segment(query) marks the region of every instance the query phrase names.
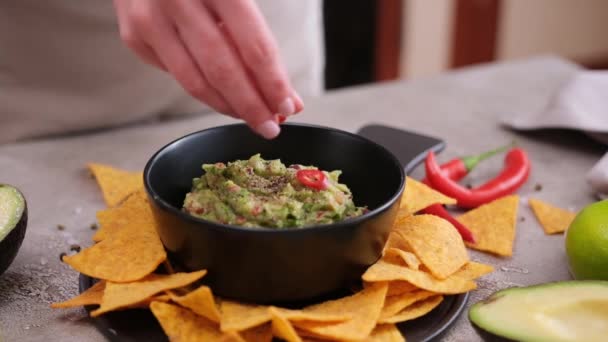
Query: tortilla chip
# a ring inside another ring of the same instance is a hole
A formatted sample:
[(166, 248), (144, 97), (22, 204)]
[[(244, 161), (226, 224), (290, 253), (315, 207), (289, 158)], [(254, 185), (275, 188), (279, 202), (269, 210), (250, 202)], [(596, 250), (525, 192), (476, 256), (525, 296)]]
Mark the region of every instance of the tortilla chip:
[(223, 300), (220, 304), (221, 319), (220, 328), (223, 331), (238, 331), (238, 332), (252, 328), (261, 324), (269, 322), (272, 319), (267, 306), (242, 303), (227, 300)]
[(463, 241), (456, 229), (446, 220), (434, 215), (414, 215), (405, 219), (395, 227), (395, 232), (401, 235), (403, 239), (409, 248), (418, 258), (423, 265), (436, 277), (440, 279), (445, 279), (452, 274), (469, 261), (468, 253)]
[[(269, 311), (270, 307), (268, 306), (240, 303), (227, 300), (221, 302), (220, 308), (221, 312), (221, 331), (242, 331), (270, 321), (272, 318)], [(329, 322), (333, 323), (346, 321), (353, 316), (350, 312), (329, 312), (312, 307), (308, 307), (303, 309), (288, 309), (275, 307), (274, 310), (280, 311), (281, 316), (291, 321)]]
[(95, 178), (101, 190), (104, 200), (109, 207), (117, 206), (121, 202), (129, 195), (139, 189), (144, 188), (143, 179), (143, 172), (134, 172), (118, 169), (108, 165), (93, 163), (89, 163), (88, 167)]
[(453, 275), (459, 277), (466, 279), (474, 280), (486, 274), (490, 273), (494, 271), (494, 267), (490, 265), (485, 264), (472, 261), (466, 264)]
[(400, 295), (409, 292), (417, 290), (419, 288), (406, 281), (390, 281), (387, 293), (387, 297), (390, 296)]
[(349, 313), (336, 313), (326, 312), (323, 310), (319, 310), (314, 307), (310, 307), (302, 309), (296, 309), (274, 308), (280, 311), (281, 315), (285, 317), (291, 321), (305, 321), (328, 322), (342, 322), (350, 319), (354, 316)]
[(435, 278), (432, 275), (420, 270), (413, 270), (407, 267), (388, 263), (382, 260), (380, 260), (369, 268), (362, 276), (363, 280), (369, 282), (380, 282), (400, 280), (406, 281), (419, 288), (436, 293), (447, 294), (455, 294), (468, 292), (476, 288), (476, 282), (456, 276), (452, 276), (443, 280)]
[(150, 274), (166, 259), (166, 253), (162, 243), (153, 226), (142, 224), (132, 223), (102, 241), (71, 256), (64, 256), (62, 260), (79, 272), (94, 278), (103, 279), (114, 282), (131, 282), (141, 279)]
[(475, 236), (477, 241), (475, 244), (464, 242), (471, 248), (492, 253), (501, 256), (512, 256), (513, 252), (513, 247), (516, 231), (516, 227), (519, 196), (515, 195), (509, 195), (501, 198), (473, 209), (458, 217), (457, 220), (469, 228)]
[(328, 301), (305, 308), (305, 310), (321, 312), (325, 312), (329, 314), (352, 314), (352, 319), (342, 322), (331, 324), (324, 322), (298, 321), (293, 322), (293, 325), (302, 330), (308, 331), (316, 335), (325, 337), (331, 339), (360, 340), (368, 337), (372, 331), (381, 312), (388, 287), (386, 283), (374, 284), (350, 296), (334, 300)]
[(396, 229), (397, 225), (395, 225), (389, 235), (384, 247), (383, 252), (384, 254), (387, 250), (392, 248), (404, 251), (411, 252), (411, 250), (409, 246), (401, 234), (400, 235)]
[(98, 211), (96, 215), (99, 227), (91, 239), (96, 242), (101, 241), (107, 237), (112, 235), (119, 230), (133, 222), (145, 223), (148, 222), (154, 222), (152, 211), (143, 192), (138, 191), (132, 194), (123, 202), (118, 206)]
[(266, 323), (240, 332), (239, 334), (245, 341), (250, 342), (271, 342), (273, 337), (272, 324), (270, 323)]
[(415, 213), (431, 205), (438, 203), (440, 204), (453, 205), (457, 203), (455, 199), (448, 197), (426, 185), (408, 176), (406, 179), (406, 186), (403, 195), (397, 221)]
[(224, 332), (222, 336), (216, 341), (218, 342), (248, 342), (236, 332)]
[(288, 342), (301, 342), (302, 340), (296, 332), (294, 328), (287, 318), (283, 315), (281, 311), (274, 307), (270, 307), (268, 310), (271, 316), (272, 324), (272, 329), (274, 336), (278, 337)]
[(397, 327), (393, 324), (378, 324), (374, 329), (369, 337), (366, 341), (373, 342), (405, 342), (405, 339)]
[(433, 292), (422, 290), (417, 290), (419, 291), (414, 291), (397, 296), (390, 296), (385, 299), (384, 307), (382, 309), (379, 320), (381, 321), (389, 318), (395, 315), (407, 307), (417, 302), (433, 296), (436, 296), (437, 294)]
[(439, 295), (438, 296), (434, 296), (415, 303), (407, 307), (392, 317), (379, 320), (378, 323), (397, 323), (406, 321), (418, 318), (425, 315), (431, 311), (441, 303), (443, 299), (443, 296)]
[(63, 302), (56, 303), (52, 303), (51, 306), (53, 308), (66, 308), (83, 306), (88, 305), (100, 305), (102, 301), (103, 293), (105, 289), (106, 282), (102, 280), (96, 283), (85, 291), (75, 297)]
[(137, 282), (127, 283), (117, 283), (107, 282), (106, 287), (101, 305), (97, 310), (91, 312), (91, 317), (96, 317), (104, 313), (120, 309), (143, 301), (148, 298), (153, 296), (158, 293), (168, 290), (188, 285), (200, 279), (206, 274), (206, 270), (187, 273), (177, 273), (170, 275), (163, 275), (151, 274)]
[(99, 224), (99, 228), (93, 236), (93, 241), (97, 242), (101, 241), (107, 237), (112, 235), (126, 226), (133, 226), (137, 224), (149, 229), (154, 228), (155, 219), (146, 194), (142, 191), (137, 191), (128, 196), (126, 200), (116, 207), (106, 209), (97, 212), (96, 216)]
[(546, 234), (553, 234), (562, 233), (566, 231), (577, 214), (574, 212), (564, 209), (555, 206), (537, 199), (530, 198), (528, 202), (534, 213), (536, 218), (543, 228)]
[(124, 307), (123, 309), (145, 308), (145, 309), (149, 308), (152, 302), (162, 302), (166, 303), (170, 302), (171, 298), (166, 294), (160, 294), (149, 298), (145, 299), (142, 301), (135, 304)]
[(398, 248), (390, 247), (384, 251), (382, 259), (390, 263), (398, 264), (406, 266), (413, 269), (419, 269), (420, 265), (420, 261), (416, 255), (410, 252), (399, 249)]
[(182, 306), (191, 310), (197, 314), (205, 317), (214, 322), (219, 323), (220, 321), (220, 313), (214, 299), (211, 289), (206, 286), (200, 286), (199, 288), (183, 296), (178, 296), (170, 292), (169, 295), (174, 302)]
[(218, 329), (217, 325), (205, 318), (196, 314), (189, 310), (176, 305), (159, 302), (153, 302), (150, 306), (151, 311), (159, 322), (170, 341), (218, 341), (226, 336)]

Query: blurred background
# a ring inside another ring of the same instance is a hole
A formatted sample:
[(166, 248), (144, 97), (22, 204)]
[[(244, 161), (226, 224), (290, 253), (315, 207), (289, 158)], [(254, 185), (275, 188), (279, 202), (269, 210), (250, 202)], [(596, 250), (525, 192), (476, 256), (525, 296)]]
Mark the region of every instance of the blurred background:
[(325, 45), (327, 55), (325, 77), (327, 90), (348, 86), (397, 79), (411, 79), (432, 76), (451, 70), (472, 65), (497, 61), (505, 61), (550, 54), (562, 57), (589, 69), (608, 69), (608, 0), (333, 0), (325, 0), (324, 5)]

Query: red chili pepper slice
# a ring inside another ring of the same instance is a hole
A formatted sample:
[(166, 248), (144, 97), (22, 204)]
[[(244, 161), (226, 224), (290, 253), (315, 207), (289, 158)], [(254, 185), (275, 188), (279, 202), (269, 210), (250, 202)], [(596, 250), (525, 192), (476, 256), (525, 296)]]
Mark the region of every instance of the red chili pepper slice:
[(428, 155), (425, 161), (426, 174), (429, 182), (433, 188), (447, 196), (451, 197), (457, 200), (457, 205), (463, 208), (473, 208), (514, 192), (527, 180), (530, 170), (530, 162), (525, 151), (519, 148), (513, 148), (507, 154), (505, 158), (505, 167), (502, 172), (493, 179), (481, 186), (474, 189), (467, 189), (445, 175), (440, 167), (436, 162), (434, 153), (431, 151)]
[(302, 183), (304, 186), (318, 190), (323, 190), (327, 187), (325, 174), (322, 171), (313, 169), (304, 169), (296, 171), (296, 177), (300, 183)]

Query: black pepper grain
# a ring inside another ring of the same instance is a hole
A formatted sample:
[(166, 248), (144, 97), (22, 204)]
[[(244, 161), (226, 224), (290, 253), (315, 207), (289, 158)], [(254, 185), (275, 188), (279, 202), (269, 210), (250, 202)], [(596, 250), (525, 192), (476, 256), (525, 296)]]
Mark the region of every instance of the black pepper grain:
[(76, 253), (80, 252), (81, 248), (80, 246), (76, 244), (72, 244), (71, 246), (70, 244), (70, 250), (73, 251), (78, 252)]
[(57, 229), (61, 231), (65, 230), (65, 226), (61, 224), (58, 224), (57, 227)]

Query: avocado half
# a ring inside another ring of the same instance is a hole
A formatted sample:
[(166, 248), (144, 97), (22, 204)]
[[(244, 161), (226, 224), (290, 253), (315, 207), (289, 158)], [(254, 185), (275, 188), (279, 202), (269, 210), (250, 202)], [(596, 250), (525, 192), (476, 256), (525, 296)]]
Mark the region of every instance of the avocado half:
[(492, 340), (515, 341), (542, 341), (561, 342), (580, 341), (593, 342), (608, 341), (608, 281), (580, 280), (574, 280), (505, 289), (493, 294), (486, 299), (472, 305), (469, 311), (469, 318), (476, 328), (480, 331), (482, 336)]
[(22, 193), (14, 187), (8, 185), (0, 184), (0, 276), (8, 268), (15, 258), (24, 238), (27, 224), (27, 203)]

